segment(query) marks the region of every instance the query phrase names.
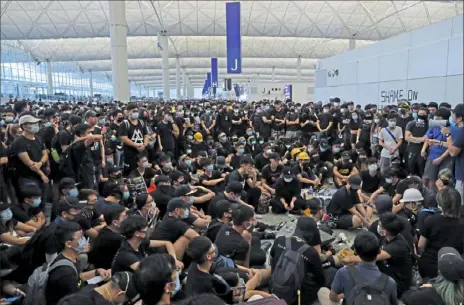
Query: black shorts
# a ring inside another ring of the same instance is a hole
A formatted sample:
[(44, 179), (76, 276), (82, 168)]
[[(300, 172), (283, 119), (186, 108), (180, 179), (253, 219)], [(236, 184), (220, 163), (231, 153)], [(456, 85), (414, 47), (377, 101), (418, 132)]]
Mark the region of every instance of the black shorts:
[(351, 214), (345, 214), (338, 216), (337, 227), (337, 228), (342, 229), (349, 229), (353, 228), (353, 215)]

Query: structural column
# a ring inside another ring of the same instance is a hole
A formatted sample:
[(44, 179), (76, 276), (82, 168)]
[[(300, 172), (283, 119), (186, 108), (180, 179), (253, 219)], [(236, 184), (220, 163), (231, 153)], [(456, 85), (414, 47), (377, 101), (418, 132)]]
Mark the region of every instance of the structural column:
[(273, 66), (272, 69), (272, 81), (275, 82), (275, 66)]
[(113, 1), (109, 0), (110, 38), (111, 49), (112, 71), (113, 99), (128, 103), (129, 102), (130, 92), (129, 88), (128, 73), (127, 39), (127, 30), (125, 10), (125, 1)]
[(349, 39), (349, 50), (352, 50), (356, 48), (356, 40), (354, 39)]
[(299, 55), (297, 59), (297, 81), (301, 81), (302, 80), (301, 65), (301, 56)]
[(163, 89), (163, 98), (166, 99), (170, 99), (170, 91), (169, 68), (169, 57), (168, 40), (168, 36), (166, 35), (166, 31), (161, 31), (158, 35), (158, 42), (161, 53), (162, 59), (162, 67)]
[(181, 77), (180, 60), (179, 55), (176, 55), (176, 96), (177, 100), (180, 100), (181, 98)]
[(89, 70), (89, 84), (90, 96), (92, 97), (94, 96), (93, 91), (93, 77), (92, 70)]
[(188, 96), (191, 98), (195, 97), (194, 96), (194, 89), (191, 83), (189, 81), (187, 90), (188, 92)]
[(51, 62), (47, 60), (47, 82), (48, 88), (47, 92), (49, 96), (52, 96), (53, 94), (54, 89), (53, 88), (53, 80), (52, 67)]
[(182, 96), (185, 100), (187, 97), (187, 76), (184, 70), (183, 72), (183, 89)]

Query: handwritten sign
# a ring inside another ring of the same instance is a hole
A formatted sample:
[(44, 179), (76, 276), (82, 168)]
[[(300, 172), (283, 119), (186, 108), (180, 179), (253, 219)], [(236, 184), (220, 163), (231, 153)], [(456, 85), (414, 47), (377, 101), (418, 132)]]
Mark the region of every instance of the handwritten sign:
[(413, 90), (406, 90), (400, 89), (398, 90), (387, 90), (381, 91), (380, 96), (380, 102), (383, 103), (395, 103), (399, 100), (405, 99), (409, 101), (417, 101), (418, 97), (418, 92)]

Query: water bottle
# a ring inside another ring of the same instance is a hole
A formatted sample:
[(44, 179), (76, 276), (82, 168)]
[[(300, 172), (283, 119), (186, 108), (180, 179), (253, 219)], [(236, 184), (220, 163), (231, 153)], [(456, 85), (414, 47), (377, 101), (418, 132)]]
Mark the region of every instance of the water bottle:
[(311, 185), (309, 188), (309, 194), (312, 195), (313, 195), (314, 191), (313, 192), (313, 188)]

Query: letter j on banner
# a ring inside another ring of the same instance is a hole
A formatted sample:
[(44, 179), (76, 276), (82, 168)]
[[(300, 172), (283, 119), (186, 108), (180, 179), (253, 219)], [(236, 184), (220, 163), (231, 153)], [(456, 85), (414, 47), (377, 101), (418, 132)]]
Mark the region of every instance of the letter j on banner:
[(226, 3), (226, 16), (227, 58), (227, 73), (233, 73), (238, 74), (242, 72), (241, 59), (241, 22), (240, 11), (241, 9), (240, 2), (232, 2), (230, 3)]

